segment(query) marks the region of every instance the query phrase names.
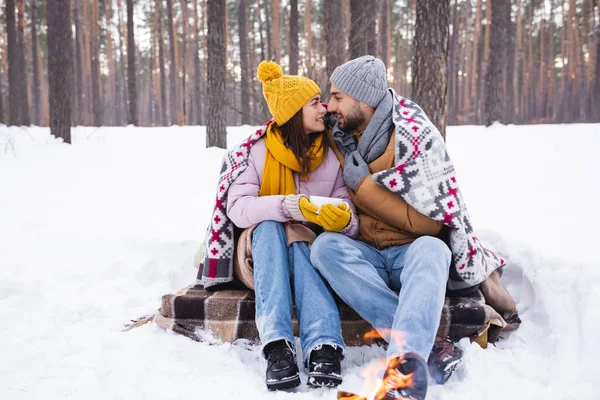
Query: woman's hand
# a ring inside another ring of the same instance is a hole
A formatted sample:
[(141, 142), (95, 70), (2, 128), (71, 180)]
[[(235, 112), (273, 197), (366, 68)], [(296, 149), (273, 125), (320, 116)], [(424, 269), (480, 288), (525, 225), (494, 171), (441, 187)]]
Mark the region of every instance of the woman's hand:
[(299, 207), (302, 214), (307, 221), (314, 223), (320, 226), (323, 226), (319, 219), (319, 215), (316, 213), (318, 209), (316, 205), (312, 204), (306, 196), (302, 196), (299, 201)]
[(337, 207), (331, 204), (327, 204), (322, 206), (317, 217), (317, 224), (322, 226), (325, 230), (335, 232), (341, 231), (349, 224), (351, 217), (351, 213), (346, 204), (341, 204)]

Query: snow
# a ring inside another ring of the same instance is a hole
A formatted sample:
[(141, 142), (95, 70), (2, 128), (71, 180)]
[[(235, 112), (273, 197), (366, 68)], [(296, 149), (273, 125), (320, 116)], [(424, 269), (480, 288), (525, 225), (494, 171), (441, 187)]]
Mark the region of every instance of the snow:
[[(74, 128), (74, 145), (69, 146), (50, 136), (47, 128), (22, 128), (0, 126), (0, 365), (0, 399), (165, 399), (188, 398), (215, 399), (335, 399), (336, 390), (301, 387), (294, 393), (268, 393), (264, 383), (264, 362), (255, 346), (197, 343), (149, 324), (123, 334), (122, 325), (130, 319), (156, 310), (162, 296), (194, 281), (193, 257), (210, 217), (223, 149), (205, 148), (205, 127), (134, 128)], [(430, 385), (428, 399), (598, 399), (600, 346), (594, 341), (600, 329), (600, 262), (596, 225), (600, 220), (599, 158), (600, 124), (581, 125), (475, 126), (449, 127), (448, 145), (473, 222), (481, 239), (505, 256), (509, 266), (504, 277), (517, 302), (524, 323), (517, 331), (485, 350), (464, 340), (459, 345), (465, 349), (464, 361), (446, 386)], [(384, 353), (378, 347), (351, 347), (343, 364), (344, 390), (362, 392), (365, 367), (377, 368)], [(241, 141), (254, 127), (229, 127), (229, 145)]]

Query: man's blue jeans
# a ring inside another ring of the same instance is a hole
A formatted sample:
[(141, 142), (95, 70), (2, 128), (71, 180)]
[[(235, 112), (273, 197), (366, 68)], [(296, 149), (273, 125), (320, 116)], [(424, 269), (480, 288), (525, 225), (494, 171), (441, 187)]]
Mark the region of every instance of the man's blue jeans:
[(252, 254), (254, 265), (254, 277), (256, 301), (256, 323), (263, 347), (272, 342), (283, 339), (293, 344), (294, 340), (292, 329), (292, 285), (299, 325), (300, 340), (305, 360), (309, 356), (310, 352), (322, 344), (329, 344), (344, 348), (341, 330), (339, 312), (332, 293), (323, 279), (312, 265), (310, 259), (310, 252), (306, 242), (295, 242), (288, 249), (286, 234), (282, 223), (271, 221), (264, 221), (255, 228), (252, 239)]
[[(311, 259), (314, 266), (328, 282), (341, 299), (372, 325), (389, 344), (387, 355), (388, 360), (405, 352), (416, 352), (426, 360), (431, 352), (440, 321), (449, 269), (451, 253), (446, 244), (437, 238), (424, 236), (409, 244), (398, 246), (392, 246), (379, 250), (363, 242), (352, 239), (338, 233), (327, 232), (319, 236), (312, 246)], [(398, 336), (404, 337), (404, 343), (398, 343), (393, 339)]]

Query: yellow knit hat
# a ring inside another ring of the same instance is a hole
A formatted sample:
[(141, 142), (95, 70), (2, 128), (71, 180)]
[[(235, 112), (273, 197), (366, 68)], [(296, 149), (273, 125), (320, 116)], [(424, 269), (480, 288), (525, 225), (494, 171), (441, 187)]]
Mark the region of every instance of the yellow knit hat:
[(281, 67), (276, 63), (272, 61), (262, 61), (258, 68), (257, 75), (259, 80), (263, 82), (263, 94), (276, 123), (280, 126), (289, 120), (313, 97), (321, 92), (319, 86), (312, 80), (305, 77), (294, 75), (283, 75)]

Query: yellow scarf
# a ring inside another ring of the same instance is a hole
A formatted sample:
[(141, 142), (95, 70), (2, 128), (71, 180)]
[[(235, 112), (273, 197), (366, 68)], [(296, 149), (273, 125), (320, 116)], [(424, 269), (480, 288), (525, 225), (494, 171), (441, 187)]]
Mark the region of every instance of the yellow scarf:
[[(296, 190), (293, 172), (300, 172), (302, 171), (297, 159), (291, 149), (286, 146), (278, 129), (274, 128), (274, 124), (270, 124), (264, 139), (267, 148), (261, 186), (259, 192), (259, 196), (296, 194)], [(310, 163), (310, 172), (319, 167), (323, 160), (322, 134), (320, 135), (312, 145), (308, 152)]]

